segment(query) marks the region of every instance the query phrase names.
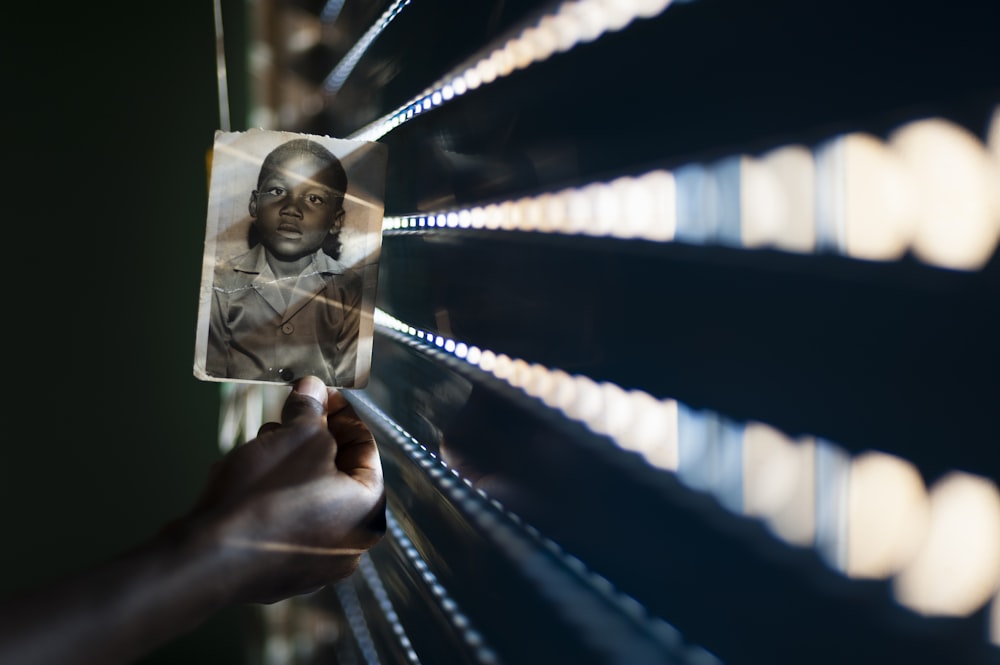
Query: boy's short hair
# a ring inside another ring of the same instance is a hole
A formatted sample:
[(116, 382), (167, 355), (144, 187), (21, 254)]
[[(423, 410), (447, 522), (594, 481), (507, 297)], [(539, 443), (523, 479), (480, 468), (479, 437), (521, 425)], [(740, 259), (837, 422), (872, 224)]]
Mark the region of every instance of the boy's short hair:
[(301, 138), (292, 140), (275, 147), (263, 160), (258, 176), (257, 187), (261, 186), (266, 176), (275, 170), (276, 164), (287, 158), (305, 153), (314, 156), (327, 164), (322, 173), (330, 178), (327, 183), (332, 187), (342, 200), (347, 190), (348, 182), (346, 171), (338, 158), (324, 146), (312, 140)]
[[(259, 190), (266, 176), (276, 170), (276, 165), (287, 158), (296, 156), (304, 153), (313, 155), (327, 164), (321, 173), (329, 178), (327, 183), (334, 191), (336, 204), (342, 207), (348, 184), (347, 174), (340, 160), (324, 146), (310, 139), (298, 138), (279, 145), (266, 155), (261, 165), (256, 186)], [(337, 232), (328, 234), (322, 246), (323, 251), (333, 259), (339, 259), (342, 248), (339, 228)], [(261, 241), (255, 224), (250, 224), (248, 231), (248, 247), (253, 248)]]

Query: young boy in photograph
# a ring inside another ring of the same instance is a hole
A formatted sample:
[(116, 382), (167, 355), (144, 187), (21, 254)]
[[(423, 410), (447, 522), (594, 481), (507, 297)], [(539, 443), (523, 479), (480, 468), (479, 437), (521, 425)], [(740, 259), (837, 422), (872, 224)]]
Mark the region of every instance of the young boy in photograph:
[(307, 375), (316, 375), (330, 386), (353, 388), (355, 381), (363, 280), (357, 272), (339, 262), (341, 246), (339, 236), (345, 220), (344, 199), (347, 189), (347, 174), (339, 159), (317, 141), (300, 138), (281, 144), (265, 157), (249, 201), (250, 225), (248, 239), (249, 251), (215, 268), (206, 365), (207, 374), (215, 377), (288, 383)]

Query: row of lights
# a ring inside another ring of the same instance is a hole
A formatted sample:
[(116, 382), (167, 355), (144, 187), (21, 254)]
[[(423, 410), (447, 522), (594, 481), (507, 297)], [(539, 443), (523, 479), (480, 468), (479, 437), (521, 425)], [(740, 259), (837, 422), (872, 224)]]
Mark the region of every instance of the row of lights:
[[(839, 485), (843, 488), (836, 506), (824, 506), (828, 520), (842, 525), (826, 557), (833, 567), (854, 579), (891, 579), (898, 602), (916, 612), (933, 616), (967, 616), (993, 599), (992, 640), (1000, 646), (1000, 491), (992, 481), (969, 473), (951, 472), (928, 488), (911, 462), (885, 453), (868, 452), (851, 457), (841, 448), (807, 437), (796, 441), (764, 423), (737, 424), (708, 413), (693, 411), (673, 399), (659, 399), (645, 392), (568, 373), (471, 345), (408, 325), (377, 308), (375, 318), (376, 325), (409, 335), (475, 366), (615, 442), (620, 448), (641, 455), (652, 467), (676, 473), (683, 482), (717, 494), (734, 485), (743, 487), (739, 502), (721, 502), (763, 521), (775, 535), (792, 545), (814, 546), (824, 525), (817, 518), (819, 501), (830, 503), (817, 486)], [(720, 428), (701, 427), (701, 436), (687, 424), (693, 419), (715, 424), (737, 435), (740, 462), (736, 478), (719, 475), (712, 481), (696, 483), (694, 479), (713, 475), (695, 467), (713, 463), (723, 439), (702, 435)], [(832, 457), (843, 460), (839, 469), (819, 460)]]
[(568, 51), (579, 44), (595, 40), (605, 33), (621, 30), (636, 19), (651, 18), (661, 13), (671, 4), (671, 0), (566, 0), (488, 52), (476, 56), (468, 63), (457, 68), (397, 110), (373, 122), (350, 137), (354, 139), (375, 141), (415, 116), (503, 77), (547, 59), (555, 54)]
[(986, 144), (958, 125), (942, 119), (915, 120), (901, 127), (884, 141), (866, 133), (854, 133), (836, 137), (812, 149), (800, 145), (784, 146), (758, 156), (741, 155), (706, 164), (688, 164), (672, 171), (659, 170), (516, 199), (427, 214), (385, 217), (382, 231), (430, 228), (457, 228), (570, 234), (706, 244), (715, 243), (748, 248), (768, 247), (799, 253), (831, 251), (864, 260), (895, 261), (909, 251), (928, 264), (958, 270), (977, 270), (990, 259), (1000, 238), (1000, 106)]

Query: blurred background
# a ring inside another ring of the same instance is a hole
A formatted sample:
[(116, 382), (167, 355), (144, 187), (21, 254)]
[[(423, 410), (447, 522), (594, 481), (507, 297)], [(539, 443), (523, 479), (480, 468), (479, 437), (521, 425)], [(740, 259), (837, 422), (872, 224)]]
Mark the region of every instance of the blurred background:
[(256, 126), (384, 141), (390, 149), (372, 385), (352, 397), (377, 429), (390, 484), (390, 532), (351, 581), (270, 610), (235, 607), (143, 661), (150, 663), (470, 662), (687, 663), (994, 662), (1000, 642), (1000, 448), (998, 360), (1000, 80), (996, 76), (995, 16), (984, 3), (845, 2), (807, 7), (791, 1), (573, 2), (431, 0), (377, 3), (223, 1), (229, 107), (220, 112), (213, 3), (15, 8), (3, 24), (6, 144), (8, 429), (0, 456), (0, 516), (4, 524), (0, 593), (31, 587), (80, 570), (145, 538), (191, 503), (218, 451), (252, 431), (276, 396), (197, 382), (191, 372), (207, 193), (206, 158), (224, 116), (235, 130)]
[[(219, 387), (194, 380), (191, 370), (207, 195), (206, 157), (219, 122), (212, 2), (135, 4), (116, 2), (98, 5), (14, 3), (2, 24), (5, 176), (14, 187), (7, 219), (20, 229), (4, 243), (9, 346), (4, 411), (8, 426), (0, 452), (0, 520), (5, 524), (0, 557), (0, 593), (31, 587), (84, 568), (139, 542), (190, 505), (219, 449), (217, 442)], [(149, 658), (149, 663), (243, 663), (240, 609), (221, 614), (199, 630)]]

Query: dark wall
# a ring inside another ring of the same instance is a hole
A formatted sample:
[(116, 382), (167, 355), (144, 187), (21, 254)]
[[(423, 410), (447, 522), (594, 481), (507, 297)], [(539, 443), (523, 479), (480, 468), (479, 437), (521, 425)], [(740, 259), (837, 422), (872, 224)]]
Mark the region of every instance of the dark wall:
[[(3, 225), (5, 429), (0, 446), (0, 594), (36, 586), (83, 569), (144, 539), (192, 502), (210, 463), (217, 457), (218, 385), (198, 382), (191, 372), (206, 201), (206, 152), (219, 125), (212, 1), (196, 3), (78, 4), (71, 12), (47, 2), (10, 10), (2, 23), (5, 176)], [(243, 611), (234, 609), (149, 658), (149, 663), (241, 663)]]

